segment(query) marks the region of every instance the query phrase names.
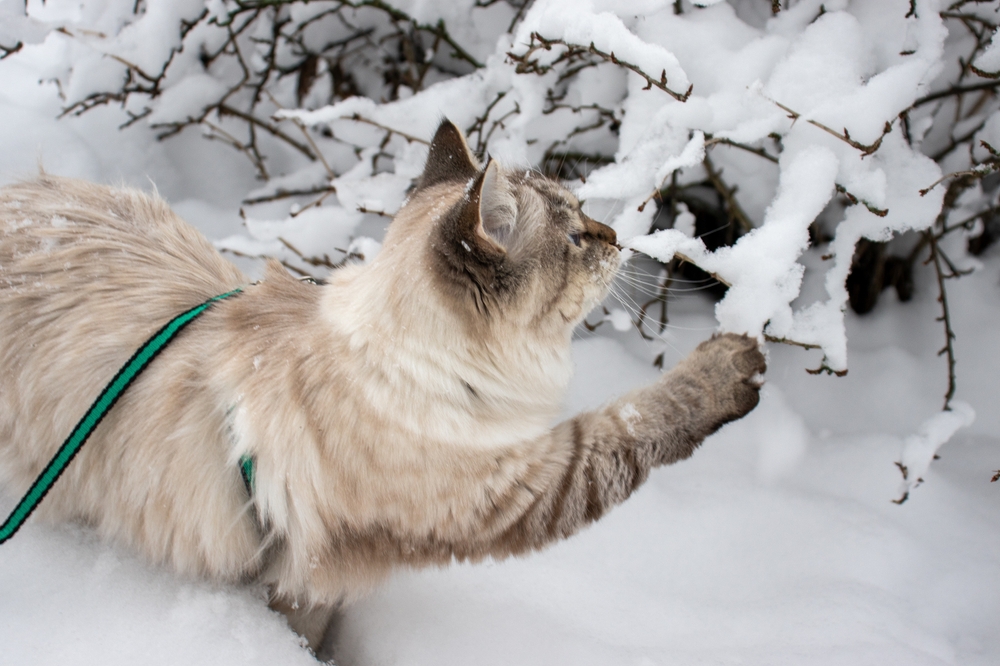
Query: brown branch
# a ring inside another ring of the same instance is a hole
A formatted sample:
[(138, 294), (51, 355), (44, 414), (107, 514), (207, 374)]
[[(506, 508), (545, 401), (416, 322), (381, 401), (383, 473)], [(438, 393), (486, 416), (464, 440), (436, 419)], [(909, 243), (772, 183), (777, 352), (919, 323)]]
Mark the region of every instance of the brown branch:
[(348, 118), (344, 118), (376, 127), (392, 134), (397, 134), (409, 142), (415, 142), (430, 145), (430, 142), (426, 140), (387, 126), (364, 117), (357, 113), (355, 113)]
[(24, 45), (22, 41), (17, 41), (13, 46), (9, 47), (0, 45), (0, 60), (2, 60), (13, 54), (18, 52), (22, 49)]
[(723, 198), (726, 204), (726, 208), (731, 221), (736, 221), (745, 232), (751, 231), (754, 227), (749, 218), (736, 199), (735, 194), (738, 188), (734, 185), (731, 189), (722, 179), (722, 171), (714, 169), (714, 165), (706, 152), (703, 163), (710, 182)]
[(240, 118), (248, 123), (252, 126), (258, 127), (266, 131), (272, 135), (286, 142), (312, 161), (316, 161), (317, 158), (309, 147), (288, 135), (279, 128), (252, 115), (228, 105), (222, 104), (217, 107), (220, 115), (228, 115)]
[(370, 209), (362, 205), (356, 207), (357, 211), (362, 213), (371, 214), (391, 219), (395, 216), (383, 210), (378, 210)]
[(807, 350), (821, 349), (821, 346), (813, 343), (805, 343), (793, 340), (783, 337), (776, 337), (765, 333), (764, 336), (765, 340), (772, 343), (783, 344), (797, 346)]
[(474, 133), (477, 135), (476, 149), (473, 152), (478, 156), (483, 156), (486, 146), (483, 137), (486, 122), (495, 106), (506, 96), (507, 91), (499, 91), (495, 97), (487, 106), (482, 114), (476, 118), (472, 125), (467, 128), (466, 133), (466, 137), (470, 139)]
[[(454, 57), (466, 61), (478, 70), (484, 66), (455, 41), (447, 30), (444, 21), (440, 19), (435, 25), (421, 23), (405, 12), (390, 5), (382, 0), (339, 0), (342, 4), (356, 9), (366, 7), (378, 9), (388, 14), (392, 20), (409, 23), (414, 29), (431, 33), (446, 43), (452, 48)], [(273, 0), (280, 4), (282, 0)], [(259, 0), (265, 3), (269, 0)]]
[[(686, 255), (679, 252), (675, 252), (674, 257), (680, 261), (689, 263), (695, 266), (699, 266), (696, 262)], [(709, 271), (704, 272), (720, 283), (726, 286), (727, 288), (732, 286), (732, 284), (717, 274)]]
[[(303, 262), (312, 266), (334, 269), (340, 267), (341, 264), (336, 264), (332, 262), (328, 256), (324, 254), (322, 258), (310, 256), (306, 256), (288, 241), (281, 237), (278, 237), (278, 241), (299, 258)], [(301, 273), (308, 275), (306, 272)]]
[(956, 360), (953, 342), (956, 337), (952, 328), (945, 281), (949, 277), (955, 277), (945, 275), (941, 265), (941, 255), (937, 239), (933, 233), (926, 230), (923, 234), (930, 248), (930, 255), (929, 260), (934, 267), (939, 291), (938, 301), (941, 305), (942, 315), (936, 320), (943, 322), (945, 333), (945, 346), (938, 351), (938, 356), (947, 354), (948, 370), (948, 386), (945, 394), (943, 410), (950, 411), (950, 403), (956, 391), (956, 378), (955, 374)]
[(326, 193), (336, 193), (334, 186), (326, 185), (328, 186), (314, 188), (306, 190), (286, 190), (280, 189), (273, 194), (244, 199), (241, 203), (244, 205), (252, 205), (270, 202), (298, 196), (311, 196), (320, 195)]
[(854, 205), (860, 204), (865, 206), (870, 212), (879, 217), (884, 217), (889, 213), (888, 209), (881, 209), (866, 201), (855, 196), (839, 184), (835, 184), (836, 191), (843, 195)]
[(669, 264), (658, 286), (657, 294), (641, 306), (638, 319), (633, 322), (642, 337), (647, 340), (654, 340), (652, 336), (646, 334), (645, 329), (645, 322), (648, 316), (648, 309), (655, 304), (660, 303), (660, 316), (658, 320), (659, 328), (659, 334), (662, 334), (666, 327), (668, 322), (667, 317), (667, 296), (670, 286), (673, 282), (672, 271)]
[(988, 81), (980, 83), (963, 86), (952, 86), (946, 89), (925, 96), (916, 100), (913, 104), (911, 108), (915, 108), (934, 101), (948, 97), (985, 90), (993, 90), (1000, 86), (1000, 81)]
[(827, 365), (825, 356), (819, 368), (812, 369), (806, 369), (806, 373), (813, 375), (827, 374), (839, 377), (843, 377), (847, 375), (848, 371), (847, 369), (841, 370), (834, 370)]
[(231, 146), (241, 152), (245, 154), (257, 170), (259, 177), (263, 180), (269, 180), (270, 176), (264, 164), (263, 159), (255, 149), (248, 145), (243, 143), (221, 128), (207, 120), (203, 120), (202, 124), (209, 128), (215, 134), (206, 134), (206, 138), (210, 140), (219, 140)]
[(991, 161), (978, 166), (973, 169), (946, 174), (940, 178), (927, 188), (919, 190), (920, 195), (924, 196), (938, 185), (945, 181), (953, 178), (970, 177), (974, 179), (980, 179), (989, 174), (997, 171), (1000, 167), (1000, 162), (993, 162)]
[(539, 65), (537, 60), (529, 60), (530, 56), (539, 49), (550, 50), (556, 45), (567, 47), (567, 53), (562, 55), (557, 61), (577, 57), (586, 53), (594, 55), (606, 61), (630, 70), (645, 79), (647, 83), (645, 90), (655, 87), (665, 92), (680, 102), (686, 102), (693, 90), (693, 84), (683, 93), (679, 93), (669, 88), (665, 70), (662, 70), (659, 78), (655, 78), (644, 71), (637, 65), (620, 59), (612, 52), (608, 53), (596, 48), (593, 42), (586, 46), (567, 42), (561, 39), (547, 39), (538, 33), (532, 33), (528, 49), (522, 56), (510, 52), (506, 55), (514, 61), (518, 63), (515, 68), (516, 74), (531, 73), (543, 74), (551, 70), (552, 65)]
[(711, 146), (720, 144), (738, 148), (756, 155), (774, 163), (778, 163), (778, 157), (772, 155), (762, 148), (757, 148), (741, 143), (733, 141), (727, 138), (718, 138), (714, 137), (710, 134), (705, 134), (706, 139), (705, 144), (706, 148)]
[[(861, 152), (863, 157), (870, 155), (878, 150), (885, 136), (892, 131), (892, 124), (888, 121), (886, 121), (881, 135), (871, 144), (863, 144), (850, 138), (849, 132), (845, 127), (842, 133), (835, 130), (813, 119), (807, 119), (807, 122), (818, 128), (843, 141)], [(794, 122), (800, 118), (801, 114), (774, 100), (770, 100), (777, 106), (788, 114), (790, 119)]]

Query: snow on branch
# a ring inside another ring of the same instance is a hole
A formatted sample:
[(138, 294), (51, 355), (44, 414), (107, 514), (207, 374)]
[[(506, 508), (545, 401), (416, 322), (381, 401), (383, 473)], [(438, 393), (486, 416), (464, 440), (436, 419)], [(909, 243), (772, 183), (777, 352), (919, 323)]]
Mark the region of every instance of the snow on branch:
[[(680, 93), (668, 87), (666, 68), (661, 69), (659, 77), (652, 76), (637, 65), (617, 57), (614, 51), (606, 52), (596, 47), (592, 40), (588, 45), (574, 44), (558, 38), (547, 39), (538, 33), (533, 32), (526, 52), (520, 55), (509, 51), (507, 55), (512, 61), (517, 63), (516, 73), (521, 74), (530, 73), (543, 75), (562, 63), (572, 66), (589, 55), (593, 55), (604, 60), (623, 67), (637, 74), (646, 81), (645, 91), (655, 87), (665, 92), (678, 101), (685, 102), (693, 91), (693, 84), (689, 84), (685, 92)], [(562, 46), (565, 50), (557, 57), (549, 63), (543, 64), (536, 58), (531, 57), (540, 49), (551, 51), (554, 46)]]

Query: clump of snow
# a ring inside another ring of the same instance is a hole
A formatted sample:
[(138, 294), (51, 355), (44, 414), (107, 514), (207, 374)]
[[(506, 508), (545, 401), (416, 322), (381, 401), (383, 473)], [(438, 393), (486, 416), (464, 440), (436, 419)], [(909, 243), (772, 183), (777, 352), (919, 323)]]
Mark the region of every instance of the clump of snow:
[(975, 411), (969, 404), (961, 401), (952, 401), (949, 410), (937, 413), (921, 424), (917, 432), (904, 440), (901, 455), (900, 468), (904, 476), (900, 490), (901, 497), (906, 497), (913, 488), (924, 480), (923, 477), (939, 449), (950, 440), (959, 429), (971, 426), (975, 420)]
[(988, 47), (975, 60), (973, 63), (979, 69), (989, 73), (995, 73), (1000, 72), (1000, 39), (997, 38), (1000, 33), (1000, 28), (994, 32)]
[(632, 403), (625, 403), (620, 409), (618, 415), (626, 425), (627, 432), (634, 437), (635, 434), (635, 424), (642, 420), (641, 414)]
[[(560, 39), (572, 44), (587, 46), (593, 44), (595, 48), (634, 65), (656, 80), (661, 81), (665, 78), (667, 86), (682, 95), (691, 83), (674, 54), (661, 45), (645, 42), (629, 29), (621, 16), (636, 16), (641, 12), (659, 9), (666, 3), (632, 2), (604, 3), (587, 0), (551, 0), (535, 6), (520, 25), (515, 36), (515, 42), (528, 43), (533, 33), (539, 33), (547, 39)], [(554, 60), (558, 55), (554, 51), (547, 59)]]
[(190, 118), (198, 118), (204, 113), (204, 109), (226, 92), (226, 88), (223, 83), (206, 74), (194, 74), (184, 78), (176, 84), (168, 88), (160, 98), (154, 110), (148, 117), (149, 123), (154, 125), (176, 122), (182, 122)]
[(353, 239), (347, 249), (348, 257), (354, 257), (363, 262), (367, 263), (374, 259), (381, 249), (381, 243), (369, 237), (363, 236)]
[(692, 238), (695, 236), (696, 228), (695, 229), (696, 217), (682, 201), (677, 204), (677, 213), (674, 219), (672, 228), (680, 233)]
[(612, 325), (615, 330), (620, 331), (628, 331), (632, 326), (631, 316), (624, 310), (620, 308), (615, 308), (610, 310), (607, 319)]

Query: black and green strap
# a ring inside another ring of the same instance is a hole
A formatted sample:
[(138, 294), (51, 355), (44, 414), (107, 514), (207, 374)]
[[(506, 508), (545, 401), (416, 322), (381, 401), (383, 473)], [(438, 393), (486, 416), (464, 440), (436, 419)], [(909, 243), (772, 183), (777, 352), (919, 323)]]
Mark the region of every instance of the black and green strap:
[(24, 523), (68, 466), (104, 417), (125, 391), (158, 354), (173, 340), (182, 329), (217, 302), (241, 293), (241, 288), (216, 296), (177, 316), (161, 328), (140, 347), (107, 385), (71, 432), (69, 436), (0, 528), (0, 545), (11, 538)]

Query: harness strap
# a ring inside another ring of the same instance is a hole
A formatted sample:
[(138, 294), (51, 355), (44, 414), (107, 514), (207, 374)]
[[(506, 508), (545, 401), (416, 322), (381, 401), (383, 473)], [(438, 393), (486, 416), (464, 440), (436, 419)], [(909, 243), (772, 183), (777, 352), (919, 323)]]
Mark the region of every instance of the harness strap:
[(244, 454), (239, 460), (240, 472), (248, 494), (252, 498), (254, 494), (255, 482), (255, 458)]
[[(214, 297), (172, 319), (144, 343), (106, 386), (32, 485), (0, 528), (0, 544), (4, 543), (14, 535), (40, 503), (105, 416), (125, 391), (149, 364), (178, 334), (187, 325), (217, 302), (241, 293), (242, 289), (237, 289)], [(250, 478), (252, 484), (252, 465), (250, 465)]]

